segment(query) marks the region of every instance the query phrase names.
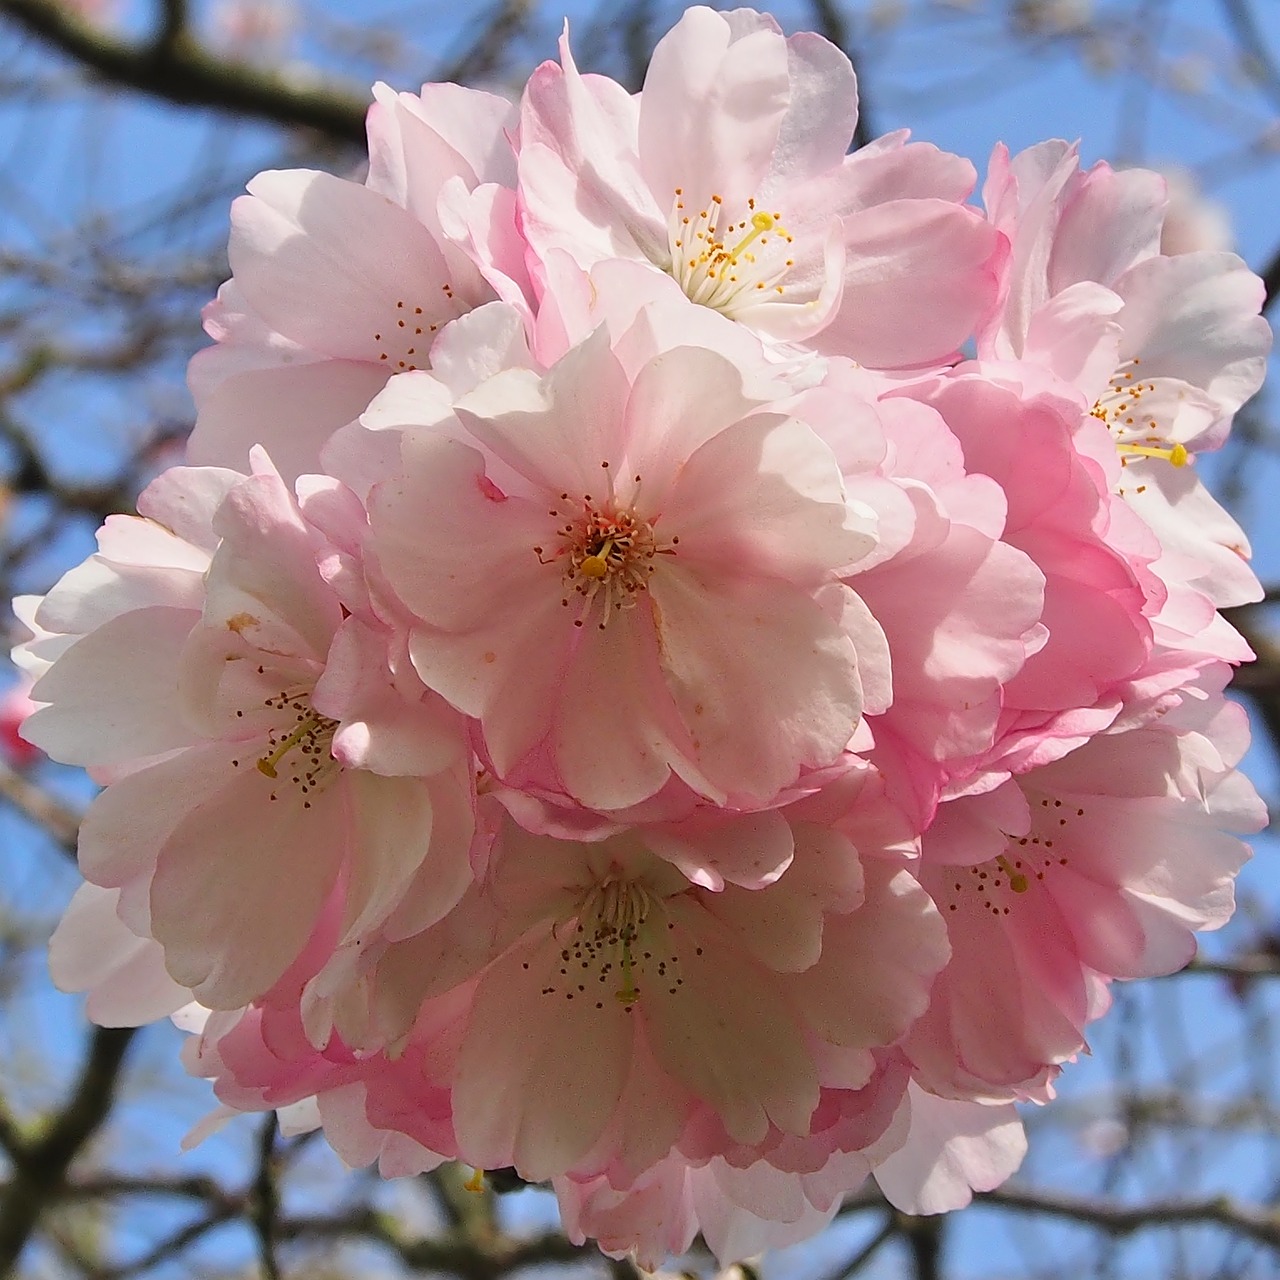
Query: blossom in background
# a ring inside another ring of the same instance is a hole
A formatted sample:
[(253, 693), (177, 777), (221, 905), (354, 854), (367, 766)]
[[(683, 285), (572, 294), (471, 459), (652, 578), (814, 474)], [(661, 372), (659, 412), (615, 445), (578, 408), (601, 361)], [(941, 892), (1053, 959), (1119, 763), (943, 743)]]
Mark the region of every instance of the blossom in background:
[(83, 21), (96, 25), (105, 25), (116, 17), (120, 9), (119, 0), (58, 0), (59, 6), (70, 12)]
[(212, 15), (214, 41), (234, 57), (242, 60), (267, 63), (277, 60), (285, 53), (297, 25), (299, 14), (292, 0), (220, 0)]
[(31, 681), (23, 677), (0, 698), (0, 750), (11, 767), (21, 769), (29, 766), (44, 756), (41, 750), (21, 736), (21, 730), (27, 719), (39, 706), (30, 697)]
[(183, 1058), (231, 1114), (277, 1108), (292, 1132), (321, 1127), (342, 1159), (399, 1177), (454, 1159), (552, 1182), (568, 1235), (656, 1268), (701, 1233), (723, 1263), (812, 1235), (868, 1177), (905, 1213), (945, 1212), (1009, 1177), (1027, 1146), (1014, 1103), (1044, 1103), (1119, 980), (1174, 971), (1232, 911), (1232, 884), (1264, 809), (1238, 767), (1248, 742), (1244, 715), (1221, 691), (1248, 648), (1218, 610), (1258, 596), (1244, 535), (1201, 485), (1195, 467), (1259, 384), (1269, 341), (1258, 281), (1233, 254), (1200, 247), (1172, 254), (1159, 175), (1081, 165), (1064, 141), (993, 155), (978, 211), (971, 164), (895, 134), (847, 155), (858, 108), (852, 67), (834, 46), (748, 10), (689, 9), (658, 46), (640, 95), (576, 69), (567, 35), (515, 104), (453, 85), (374, 91), (365, 184), (300, 170), (261, 174), (232, 208), (231, 279), (205, 313), (214, 345), (191, 362), (199, 417), (187, 456), (100, 530), (98, 552), (16, 610), (30, 631), (14, 659), (35, 684), (24, 737), (104, 784), (81, 831), (82, 887), (52, 941), (53, 974), (106, 1024), (170, 1016), (191, 1034)]
[(1203, 250), (1232, 251), (1236, 248), (1234, 229), (1226, 207), (1203, 193), (1194, 176), (1185, 169), (1168, 166), (1161, 169), (1168, 187), (1169, 203), (1161, 232), (1160, 250), (1163, 254), (1172, 255)]

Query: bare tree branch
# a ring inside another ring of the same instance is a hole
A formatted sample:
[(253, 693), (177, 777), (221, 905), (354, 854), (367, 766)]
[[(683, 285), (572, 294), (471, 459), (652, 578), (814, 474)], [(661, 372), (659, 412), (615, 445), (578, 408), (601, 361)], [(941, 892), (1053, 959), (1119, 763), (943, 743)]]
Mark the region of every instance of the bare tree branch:
[(1264, 300), (1262, 308), (1264, 314), (1269, 310), (1280, 290), (1280, 250), (1277, 250), (1273, 255), (1263, 266), (1259, 272), (1264, 285)]
[(71, 8), (52, 0), (0, 0), (0, 14), (110, 82), (182, 105), (201, 106), (284, 125), (312, 129), (340, 142), (359, 144), (363, 139), (366, 101), (333, 84), (316, 89), (296, 82), (284, 75), (219, 57), (200, 47), (185, 25), (185, 5), (169, 3), (154, 40), (130, 43), (80, 20)]
[(1093, 1226), (1116, 1237), (1163, 1226), (1180, 1225), (1216, 1225), (1274, 1249), (1280, 1249), (1280, 1211), (1239, 1204), (1226, 1196), (1198, 1201), (1147, 1202), (1126, 1207), (1107, 1200), (1075, 1197), (1060, 1193), (1006, 1187), (975, 1196), (974, 1203), (1069, 1220)]
[(863, 1267), (867, 1265), (879, 1250), (898, 1233), (899, 1227), (896, 1214), (891, 1213), (880, 1230), (851, 1258), (839, 1266), (828, 1275), (827, 1280), (851, 1280)]
[(275, 1253), (275, 1238), (279, 1207), (279, 1196), (276, 1184), (275, 1141), (278, 1130), (277, 1114), (270, 1112), (262, 1123), (258, 1140), (258, 1163), (251, 1196), (251, 1219), (258, 1245), (259, 1258), (264, 1280), (280, 1280), (281, 1272)]
[(0, 1198), (0, 1275), (10, 1274), (46, 1206), (55, 1199), (72, 1162), (98, 1130), (114, 1103), (117, 1084), (127, 1050), (135, 1034), (134, 1028), (94, 1028), (88, 1054), (67, 1102), (55, 1115), (44, 1136), (16, 1143), (9, 1153), (13, 1168), (12, 1179)]
[(0, 795), (28, 818), (42, 827), (57, 841), (68, 854), (74, 857), (81, 818), (71, 809), (24, 775), (0, 763)]
[(473, 37), (467, 48), (435, 73), (435, 78), (460, 82), (482, 80), (494, 74), (500, 65), (503, 53), (527, 24), (533, 0), (501, 0)]

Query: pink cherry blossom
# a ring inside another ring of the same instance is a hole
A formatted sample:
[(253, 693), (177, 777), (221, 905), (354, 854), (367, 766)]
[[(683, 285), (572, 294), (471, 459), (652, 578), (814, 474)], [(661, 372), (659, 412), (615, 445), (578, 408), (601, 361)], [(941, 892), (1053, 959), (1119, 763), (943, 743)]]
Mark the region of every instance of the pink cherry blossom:
[(887, 777), (896, 800), (923, 828), (952, 773), (964, 772), (994, 744), (1004, 689), (1044, 643), (1045, 575), (1028, 553), (1003, 540), (1009, 498), (991, 476), (966, 472), (963, 447), (936, 409), (910, 398), (892, 395), (863, 372), (832, 362), (822, 383), (800, 395), (801, 412), (837, 454), (850, 496), (863, 501), (879, 515), (880, 544), (846, 579), (884, 632), (891, 660), (892, 694), (867, 709), (876, 762)]
[(969, 163), (896, 133), (847, 156), (857, 116), (855, 77), (846, 56), (812, 33), (785, 39), (773, 19), (744, 8), (725, 14), (694, 6), (658, 44), (638, 98), (602, 76), (580, 76), (564, 37), (560, 65), (546, 63), (531, 76), (521, 108), (518, 197), (536, 274), (545, 278), (548, 256), (561, 249), (584, 268), (609, 257), (643, 261), (672, 276), (692, 301), (722, 312), (773, 339), (803, 341), (878, 367), (914, 366), (946, 360), (961, 345), (994, 298), (995, 274), (1005, 243), (962, 204), (975, 182)]
[(1244, 714), (1222, 691), (1249, 647), (1218, 609), (1258, 598), (1244, 533), (1199, 483), (1195, 455), (1219, 447), (1259, 381), (1270, 342), (1257, 278), (1232, 253), (1168, 250), (1165, 183), (1147, 170), (1085, 169), (1065, 142), (994, 154), (978, 212), (970, 163), (894, 133), (848, 154), (858, 116), (854, 69), (836, 46), (753, 11), (691, 7), (657, 46), (641, 93), (576, 69), (567, 35), (513, 103), (451, 84), (373, 91), (364, 182), (303, 170), (260, 173), (231, 210), (231, 278), (204, 314), (213, 345), (189, 366), (198, 419), (187, 457), (99, 530), (97, 550), (42, 596), (21, 598), (10, 728), (103, 786), (81, 825), (82, 885), (50, 943), (54, 980), (109, 1026), (169, 1017), (190, 1034), (182, 1060), (219, 1100), (193, 1141), (243, 1113), (276, 1109), (287, 1132), (321, 1130), (343, 1160), (402, 1177), (454, 1160), (553, 1184), (568, 1237), (653, 1269), (700, 1237), (722, 1263), (809, 1237), (871, 1176), (901, 1213), (945, 1213), (1013, 1174), (1027, 1146), (1014, 1103), (1047, 1101), (1117, 981), (1172, 972), (1231, 914), (1233, 880), (1266, 814), (1238, 767), (1248, 743)]
[[(1030, 365), (984, 365), (979, 362), (892, 393), (921, 400), (938, 410), (962, 446), (965, 469), (998, 482), (1008, 504), (1001, 540), (1025, 553), (1044, 576), (1043, 641), (1001, 689), (1002, 708), (995, 743), (985, 759), (970, 761), (969, 774), (988, 768), (1018, 771), (1066, 752), (1113, 723), (1136, 675), (1146, 667), (1154, 647), (1150, 616), (1163, 600), (1162, 586), (1149, 567), (1159, 548), (1107, 486), (1107, 476), (1079, 444), (1080, 434), (1102, 430), (1069, 387)], [(967, 770), (958, 768), (952, 773), (953, 785)]]
[[(188, 375), (199, 413), (188, 451), (191, 461), (243, 468), (253, 444), (267, 446), (286, 480), (319, 468), (318, 452), (332, 431), (356, 419), (394, 372), (428, 367), (433, 338), (449, 321), (498, 296), (523, 299), (523, 272), (514, 248), (513, 161), (504, 133), (514, 108), (494, 95), (450, 85), (425, 86), (421, 98), (377, 86), (369, 121), (371, 169), (365, 185), (308, 169), (260, 173), (233, 205), (230, 259), (234, 277), (205, 312), (205, 327), (218, 344), (196, 355)], [(473, 200), (485, 200), (489, 235), (481, 262), (466, 224)]]
[(1241, 708), (1194, 690), (1176, 711), (1131, 732), (1097, 736), (1062, 759), (1030, 771), (994, 791), (945, 802), (925, 839), (921, 878), (949, 925), (954, 957), (935, 985), (930, 1011), (911, 1031), (907, 1047), (923, 1084), (944, 1095), (998, 1100), (1046, 1096), (1060, 1065), (1083, 1047), (1083, 1026), (1106, 1008), (1105, 982), (1168, 973), (1188, 962), (1195, 950), (1193, 930), (1218, 928), (1232, 911), (1232, 879), (1250, 851), (1233, 833), (1250, 833), (1265, 825), (1265, 809), (1236, 766), (1248, 741)]
[(876, 1073), (874, 1050), (899, 1038), (927, 1000), (928, 979), (943, 961), (940, 920), (910, 875), (890, 859), (858, 859), (848, 835), (808, 821), (803, 803), (791, 821), (794, 860), (777, 881), (760, 889), (700, 889), (658, 854), (664, 846), (641, 829), (587, 844), (528, 834), (504, 820), (483, 883), (433, 929), (385, 948), (375, 959), (374, 1005), (385, 1036), (421, 1040), (420, 1009), (479, 974), (454, 1068), (454, 1121), (461, 1155), (476, 1166), (514, 1165), (532, 1179), (615, 1168), (615, 1178), (634, 1177), (669, 1152), (699, 1104), (715, 1117), (706, 1137), (728, 1148), (809, 1133), (822, 1086), (858, 1090)]
[(1196, 453), (1220, 447), (1233, 415), (1261, 384), (1272, 335), (1260, 312), (1263, 284), (1235, 254), (1204, 250), (1168, 257), (1158, 247), (1167, 198), (1163, 178), (1147, 170), (1114, 171), (1103, 162), (1082, 173), (1075, 147), (1050, 141), (1013, 157), (997, 146), (984, 194), (991, 219), (1012, 241), (1003, 305), (979, 340), (979, 354), (1036, 360), (1077, 386), (1111, 434), (1126, 474), (1119, 491), (1157, 534), (1167, 550), (1155, 570), (1172, 584), (1194, 587), (1219, 606), (1258, 599), (1257, 582), (1244, 563), (1249, 544), (1237, 525), (1213, 500), (1188, 465)]
[(623, 808), (654, 794), (673, 774), (702, 796), (768, 801), (806, 765), (828, 765), (851, 738), (862, 708), (859, 654), (843, 620), (852, 605), (836, 577), (874, 546), (872, 513), (848, 505), (832, 454), (806, 425), (746, 396), (736, 367), (707, 349), (681, 348), (661, 353), (630, 375), (611, 351), (603, 329), (564, 356), (545, 377), (515, 369), (488, 380), (455, 404), (468, 440), (419, 429), (402, 435), (402, 475), (374, 487), (368, 504), (377, 556), (389, 582), (419, 621), (409, 647), (423, 681), (482, 724), (487, 751), (501, 777), (550, 785), (595, 808)]
[[(458, 717), (423, 692), (387, 694), (393, 680), (378, 636), (344, 611), (316, 566), (317, 539), (264, 455), (256, 455), (254, 476), (188, 471), (158, 481), (147, 510), (175, 512), (175, 525), (199, 538), (195, 545), (151, 521), (122, 521), (103, 532), (104, 553), (64, 579), (35, 614), (50, 628), (72, 618), (89, 629), (56, 658), (36, 687), (46, 706), (29, 718), (27, 735), (57, 758), (116, 769), (115, 781), (93, 803), (83, 825), (79, 857), (87, 878), (121, 892), (117, 910), (130, 928), (161, 943), (170, 975), (211, 1007), (238, 1008), (271, 985), (301, 950), (326, 904), (337, 894), (345, 931), (354, 936), (390, 915), (410, 888), (416, 893), (408, 927), (421, 927), (451, 905), (469, 881), (469, 771)], [(377, 756), (368, 745), (385, 724), (398, 746)], [(360, 767), (376, 759), (384, 773)]]

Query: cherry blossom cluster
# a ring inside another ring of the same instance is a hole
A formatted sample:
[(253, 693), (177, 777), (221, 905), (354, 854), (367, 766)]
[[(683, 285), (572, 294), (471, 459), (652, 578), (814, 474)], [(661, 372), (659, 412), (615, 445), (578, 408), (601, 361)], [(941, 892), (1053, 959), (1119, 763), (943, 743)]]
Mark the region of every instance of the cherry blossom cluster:
[(173, 1017), (188, 1030), (187, 1068), (211, 1080), (226, 1113), (280, 1108), (293, 1128), (320, 1126), (344, 1160), (404, 1175), (453, 1159), (554, 1187), (568, 1234), (656, 1266), (701, 1233), (724, 1261), (811, 1235), (867, 1176), (909, 1212), (945, 1211), (1012, 1174), (1026, 1146), (1014, 1103), (1044, 1103), (1119, 980), (1175, 971), (1231, 912), (1233, 880), (1264, 810), (1238, 765), (1248, 727), (1222, 689), (1249, 649), (1218, 610), (1260, 597), (1243, 532), (1202, 486), (1196, 464), (1260, 384), (1269, 343), (1260, 281), (1230, 252), (1161, 252), (1166, 185), (1154, 172), (1083, 166), (1063, 141), (992, 155), (978, 208), (972, 164), (898, 132), (849, 153), (857, 112), (853, 68), (832, 44), (753, 12), (692, 8), (658, 46), (641, 94), (576, 68), (568, 45), (533, 73), (518, 103), (450, 84), (374, 92), (365, 181), (300, 170), (261, 173), (231, 208), (230, 279), (205, 314), (211, 345), (190, 366), (198, 418), (187, 456), (98, 532), (98, 551), (19, 611), (31, 634), (17, 658), (37, 679), (28, 739), (103, 784), (80, 833), (81, 887), (52, 943), (53, 973), (105, 1024)]

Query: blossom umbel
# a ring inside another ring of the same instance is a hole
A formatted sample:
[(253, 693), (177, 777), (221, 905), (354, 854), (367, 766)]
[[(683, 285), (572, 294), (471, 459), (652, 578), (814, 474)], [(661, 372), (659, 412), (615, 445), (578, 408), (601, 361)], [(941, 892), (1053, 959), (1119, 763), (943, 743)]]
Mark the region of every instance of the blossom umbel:
[(1261, 379), (1268, 342), (1259, 281), (1230, 253), (1161, 253), (1164, 181), (1145, 171), (1083, 170), (1068, 143), (994, 154), (979, 210), (972, 165), (897, 133), (847, 154), (858, 112), (853, 68), (834, 46), (753, 12), (692, 8), (658, 45), (641, 94), (578, 70), (569, 47), (533, 73), (518, 105), (448, 84), (375, 92), (366, 183), (307, 172), (262, 173), (232, 209), (231, 279), (205, 314), (214, 345), (191, 363), (199, 416), (188, 457), (100, 530), (98, 552), (17, 611), (31, 633), (15, 655), (34, 684), (23, 736), (103, 784), (80, 835), (84, 884), (52, 941), (53, 974), (108, 1025), (171, 1015), (192, 1034), (185, 1060), (232, 1112), (286, 1107), (292, 1126), (320, 1126), (342, 1158), (399, 1176), (455, 1159), (553, 1184), (569, 1235), (655, 1267), (702, 1233), (723, 1261), (811, 1235), (869, 1175), (906, 1212), (942, 1212), (1010, 1175), (1026, 1146), (1013, 1104), (1046, 1102), (1116, 980), (1170, 972), (1194, 954), (1193, 931), (1221, 926), (1263, 806), (1238, 769), (1248, 728), (1221, 690), (1249, 648), (1217, 610), (1258, 597), (1244, 535), (1195, 477)]

